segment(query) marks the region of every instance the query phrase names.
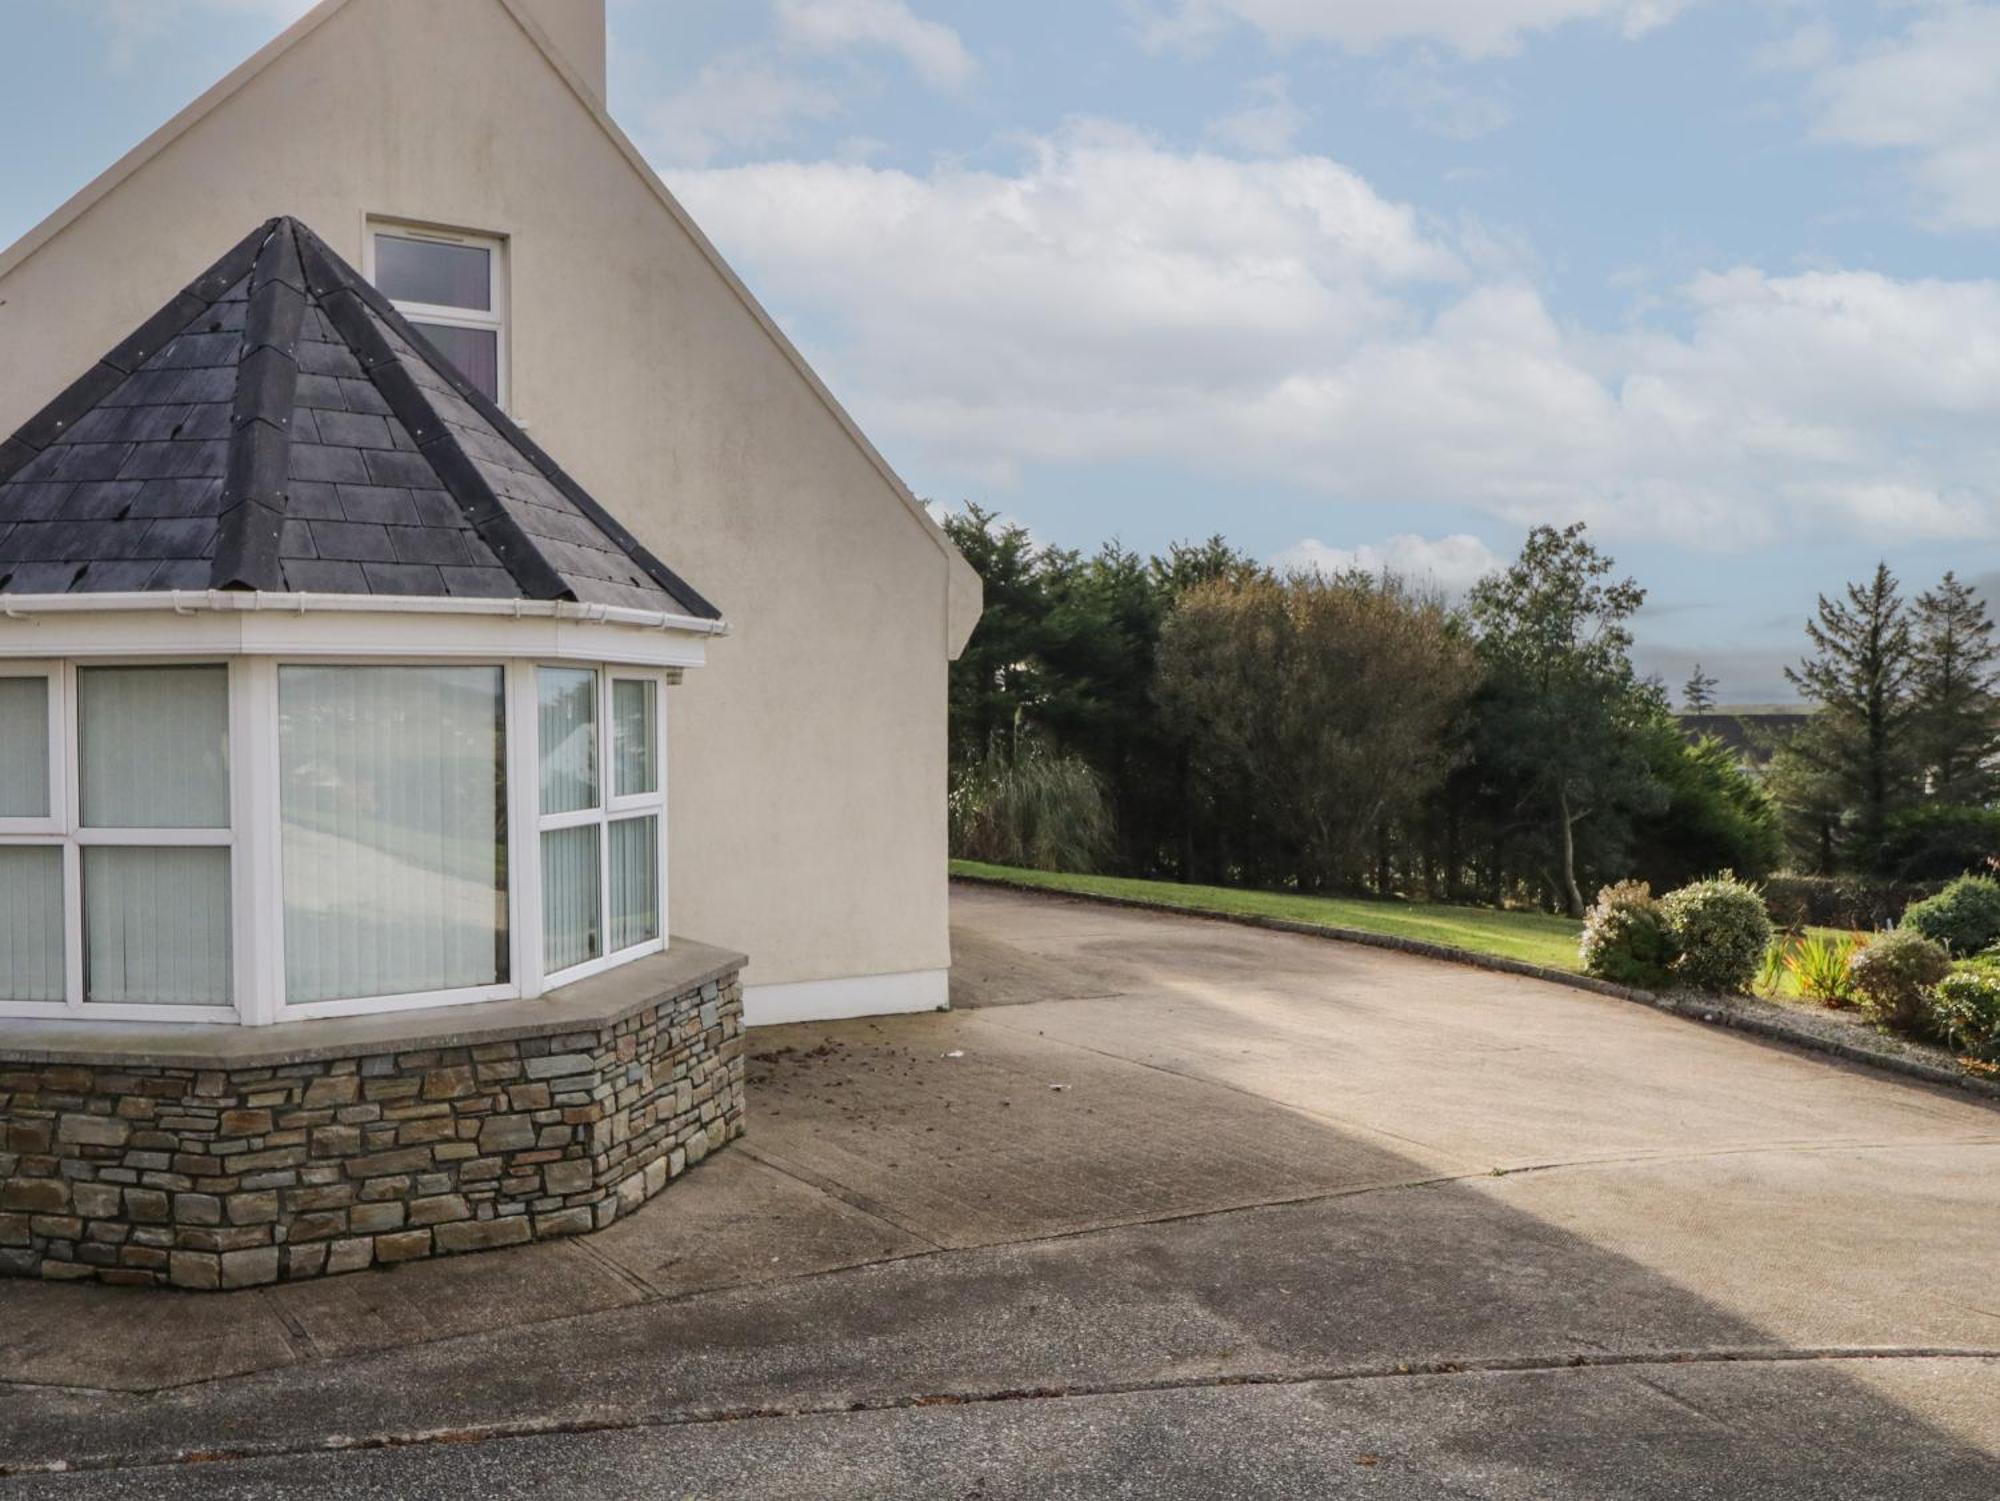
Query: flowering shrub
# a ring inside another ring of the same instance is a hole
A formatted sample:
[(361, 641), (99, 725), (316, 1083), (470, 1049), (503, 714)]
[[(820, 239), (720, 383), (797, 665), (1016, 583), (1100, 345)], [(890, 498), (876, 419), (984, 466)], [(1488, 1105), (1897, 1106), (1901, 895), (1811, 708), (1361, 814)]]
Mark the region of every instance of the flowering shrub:
[(1880, 936), (1852, 956), (1848, 968), (1863, 1011), (1872, 1021), (1910, 1035), (1922, 1035), (1930, 1028), (1930, 992), (1952, 971), (1949, 957), (1943, 946), (1914, 929), (1904, 928)]
[(1676, 956), (1673, 963), (1675, 977), (1692, 988), (1729, 993), (1745, 993), (1755, 980), (1775, 934), (1763, 900), (1755, 888), (1726, 873), (1716, 878), (1691, 884), (1665, 896), (1660, 906)]
[(1644, 882), (1626, 882), (1604, 887), (1586, 917), (1579, 952), (1586, 973), (1612, 982), (1646, 988), (1661, 988), (1670, 981), (1674, 950), (1661, 906)]

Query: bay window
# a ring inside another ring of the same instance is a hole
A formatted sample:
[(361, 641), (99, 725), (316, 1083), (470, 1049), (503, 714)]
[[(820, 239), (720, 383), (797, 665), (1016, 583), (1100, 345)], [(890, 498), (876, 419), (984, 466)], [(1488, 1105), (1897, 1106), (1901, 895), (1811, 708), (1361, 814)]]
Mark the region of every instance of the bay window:
[(665, 947), (663, 672), (507, 658), (450, 663), (234, 657), (227, 662), (0, 664), (0, 1015), (257, 1023), (531, 996)]
[(663, 782), (660, 772), (660, 699), (656, 680), (588, 669), (543, 667), (537, 672), (543, 970), (553, 981), (574, 977), (659, 946), (661, 937)]

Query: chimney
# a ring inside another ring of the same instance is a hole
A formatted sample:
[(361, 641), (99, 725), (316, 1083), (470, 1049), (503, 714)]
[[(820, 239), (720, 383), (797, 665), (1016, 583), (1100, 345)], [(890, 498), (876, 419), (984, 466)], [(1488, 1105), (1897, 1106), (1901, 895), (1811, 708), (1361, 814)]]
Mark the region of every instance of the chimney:
[(522, 12), (538, 24), (563, 59), (580, 77), (599, 105), (605, 104), (607, 76), (606, 27), (606, 0), (514, 0)]

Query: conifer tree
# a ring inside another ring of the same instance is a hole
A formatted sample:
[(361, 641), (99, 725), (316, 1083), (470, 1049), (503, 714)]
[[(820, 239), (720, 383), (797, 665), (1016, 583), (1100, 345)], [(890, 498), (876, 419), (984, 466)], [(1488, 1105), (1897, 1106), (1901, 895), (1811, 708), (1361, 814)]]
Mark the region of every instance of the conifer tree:
[(1913, 713), (1911, 734), (1928, 795), (1941, 802), (1964, 805), (1984, 804), (1994, 791), (1996, 753), (2000, 753), (2000, 705), (1994, 690), (2000, 678), (2000, 649), (1986, 605), (1973, 590), (1948, 571), (1936, 589), (1919, 596), (1914, 605)]
[(1895, 578), (1883, 563), (1867, 582), (1849, 584), (1842, 599), (1819, 598), (1816, 616), (1805, 625), (1814, 652), (1785, 675), (1817, 709), (1811, 727), (1794, 740), (1794, 748), (1824, 777), (1843, 790), (1864, 850), (1878, 846), (1892, 811), (1912, 796), (1916, 787), (1916, 761), (1912, 745), (1914, 645), (1910, 619)]
[(1683, 689), (1684, 712), (1691, 714), (1702, 715), (1712, 713), (1716, 706), (1715, 692), (1718, 686), (1718, 680), (1705, 672), (1701, 664), (1697, 662)]

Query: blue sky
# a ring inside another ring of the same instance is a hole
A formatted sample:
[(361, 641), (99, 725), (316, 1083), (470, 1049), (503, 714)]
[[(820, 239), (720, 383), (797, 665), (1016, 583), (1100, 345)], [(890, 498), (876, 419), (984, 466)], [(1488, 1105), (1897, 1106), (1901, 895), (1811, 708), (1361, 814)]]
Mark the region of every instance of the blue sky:
[[(1529, 524), (1583, 518), (1652, 595), (1640, 632), (1644, 662), (1677, 682), (1699, 657), (1739, 701), (1777, 697), (1815, 595), (1885, 559), (1915, 588), (1949, 568), (2000, 585), (2000, 277), (2000, 5), (1911, 0), (1019, 0), (611, 0), (613, 111), (921, 495), (994, 506), (1054, 544), (1089, 547), (1112, 534), (1141, 549), (1219, 530), (1266, 559), (1396, 565), (1455, 587), (1516, 548)], [(0, 101), (0, 241), (12, 239), (297, 12), (303, 0), (0, 0), (7, 36)]]

